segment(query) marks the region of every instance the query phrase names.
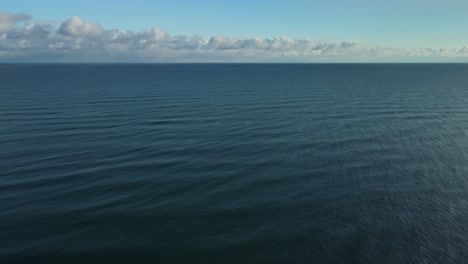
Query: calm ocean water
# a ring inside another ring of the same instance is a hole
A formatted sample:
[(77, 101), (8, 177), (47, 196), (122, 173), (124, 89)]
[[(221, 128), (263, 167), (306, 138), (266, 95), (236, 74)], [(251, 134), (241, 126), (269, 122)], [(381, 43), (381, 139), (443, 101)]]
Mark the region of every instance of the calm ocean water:
[(139, 262), (169, 263), (468, 263), (468, 65), (462, 64), (269, 64), (65, 65), (3, 65), (0, 70), (0, 261), (37, 261), (66, 263)]

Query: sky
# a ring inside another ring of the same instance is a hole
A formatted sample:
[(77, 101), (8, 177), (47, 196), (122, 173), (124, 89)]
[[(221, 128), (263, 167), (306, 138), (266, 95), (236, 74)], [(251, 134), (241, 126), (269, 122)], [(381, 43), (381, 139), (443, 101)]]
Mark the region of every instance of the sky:
[(465, 32), (468, 25), (468, 1), (464, 0), (257, 0), (218, 1), (212, 0), (131, 0), (82, 0), (78, 1), (54, 0), (2, 0), (0, 4), (0, 62), (468, 62), (468, 36)]

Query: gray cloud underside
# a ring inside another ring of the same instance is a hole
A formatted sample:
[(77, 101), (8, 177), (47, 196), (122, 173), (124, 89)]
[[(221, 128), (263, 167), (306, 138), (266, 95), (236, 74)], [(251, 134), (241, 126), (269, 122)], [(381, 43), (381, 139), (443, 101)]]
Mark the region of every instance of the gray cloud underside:
[(19, 14), (0, 13), (0, 61), (89, 62), (183, 62), (256, 61), (260, 62), (273, 61), (297, 61), (301, 62), (316, 61), (370, 61), (385, 58), (403, 59), (448, 58), (454, 59), (468, 58), (468, 47), (437, 49), (433, 48), (423, 49), (410, 49), (379, 47), (367, 47), (356, 41), (328, 42), (320, 42), (304, 39), (293, 39), (285, 37), (280, 37), (271, 39), (251, 38), (238, 38), (217, 36), (206, 39), (197, 35), (189, 36), (177, 35), (172, 37), (158, 28), (154, 28), (137, 32), (114, 29), (106, 29), (97, 24), (83, 21), (80, 17), (73, 17), (59, 25), (52, 23), (38, 23), (31, 21), (29, 15)]

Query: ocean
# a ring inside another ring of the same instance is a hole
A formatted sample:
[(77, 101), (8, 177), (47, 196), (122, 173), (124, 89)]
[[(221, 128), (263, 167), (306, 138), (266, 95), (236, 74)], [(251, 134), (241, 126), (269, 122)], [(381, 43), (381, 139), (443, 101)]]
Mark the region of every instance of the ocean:
[(468, 64), (0, 64), (0, 262), (70, 263), (467, 263), (468, 256)]

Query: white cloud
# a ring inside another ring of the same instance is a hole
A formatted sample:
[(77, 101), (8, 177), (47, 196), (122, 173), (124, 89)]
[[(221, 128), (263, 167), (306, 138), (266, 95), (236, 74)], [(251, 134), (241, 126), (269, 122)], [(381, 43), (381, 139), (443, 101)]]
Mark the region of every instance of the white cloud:
[(75, 37), (99, 37), (105, 31), (98, 25), (93, 23), (85, 22), (79, 17), (75, 16), (66, 21), (62, 23), (58, 30), (58, 32), (66, 36)]
[(368, 47), (357, 41), (327, 42), (321, 42), (305, 39), (294, 39), (286, 37), (278, 37), (270, 39), (256, 38), (239, 38), (216, 36), (206, 39), (197, 35), (189, 36), (178, 35), (171, 36), (157, 27), (137, 32), (114, 29), (106, 29), (95, 23), (87, 22), (75, 16), (60, 24), (52, 23), (38, 23), (29, 20), (29, 16), (22, 14), (16, 14), (0, 13), (0, 61), (6, 61), (105, 62), (164, 62), (249, 61), (261, 62), (274, 61), (299, 61), (303, 62), (324, 61), (387, 61), (456, 60), (468, 58), (468, 47), (454, 48), (447, 48), (409, 49), (385, 47)]
[(0, 34), (8, 32), (17, 22), (26, 21), (30, 19), (30, 16), (23, 14), (11, 14), (3, 12), (0, 12)]

